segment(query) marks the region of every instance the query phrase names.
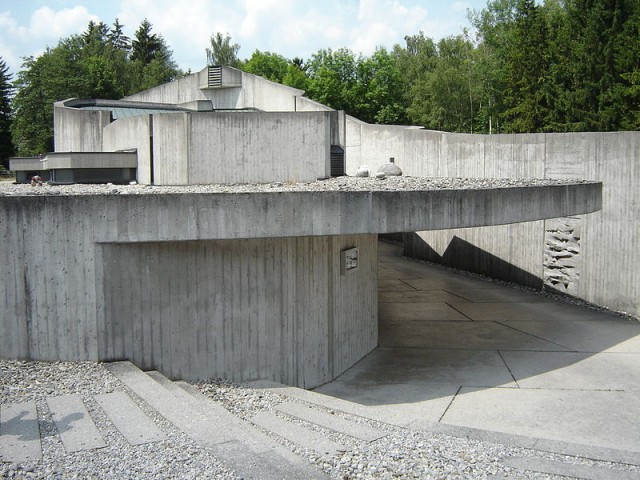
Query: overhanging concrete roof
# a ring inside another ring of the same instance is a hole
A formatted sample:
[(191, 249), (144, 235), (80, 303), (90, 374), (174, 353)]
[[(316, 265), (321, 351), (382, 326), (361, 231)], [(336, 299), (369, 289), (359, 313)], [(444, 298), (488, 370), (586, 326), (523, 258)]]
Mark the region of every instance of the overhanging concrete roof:
[(457, 189), (402, 191), (314, 191), (235, 193), (170, 193), (111, 195), (38, 195), (0, 196), (0, 214), (8, 218), (15, 215), (28, 215), (35, 210), (87, 222), (95, 232), (95, 242), (142, 242), (338, 235), (351, 234), (405, 232), (507, 224), (595, 212), (602, 207), (602, 183), (596, 182), (571, 184), (481, 189)]

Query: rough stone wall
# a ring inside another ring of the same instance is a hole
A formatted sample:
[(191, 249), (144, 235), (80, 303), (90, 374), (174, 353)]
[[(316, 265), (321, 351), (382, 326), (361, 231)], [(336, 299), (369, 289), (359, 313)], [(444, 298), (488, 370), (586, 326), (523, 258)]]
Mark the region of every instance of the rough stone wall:
[(559, 218), (545, 221), (544, 260), (544, 286), (575, 296), (579, 293), (579, 286), (582, 258), (580, 254), (581, 224), (580, 218)]

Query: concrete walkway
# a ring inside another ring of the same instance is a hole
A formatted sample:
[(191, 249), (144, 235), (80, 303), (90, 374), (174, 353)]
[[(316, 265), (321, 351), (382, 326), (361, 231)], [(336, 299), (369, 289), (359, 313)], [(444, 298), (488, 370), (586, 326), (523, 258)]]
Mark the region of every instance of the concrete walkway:
[(640, 457), (640, 323), (586, 308), (558, 302), (526, 291), (497, 285), (491, 282), (464, 276), (401, 257), (397, 246), (380, 242), (379, 279), (380, 347), (338, 379), (314, 391), (367, 406), (362, 412), (371, 412), (409, 427), (470, 435), (495, 441), (616, 461), (637, 462)]

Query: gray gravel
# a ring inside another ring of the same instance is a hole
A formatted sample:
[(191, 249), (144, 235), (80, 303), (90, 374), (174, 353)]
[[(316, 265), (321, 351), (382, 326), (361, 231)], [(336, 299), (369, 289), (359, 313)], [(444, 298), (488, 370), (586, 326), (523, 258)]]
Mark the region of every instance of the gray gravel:
[(311, 182), (280, 182), (261, 184), (221, 184), (177, 186), (122, 185), (104, 184), (82, 185), (84, 184), (31, 186), (26, 184), (14, 184), (7, 182), (0, 182), (0, 196), (63, 195), (126, 195), (195, 193), (200, 194), (229, 193), (290, 192), (323, 191), (409, 191), (455, 189), (480, 189), (561, 185), (580, 183), (586, 183), (581, 180), (498, 179), (437, 178), (403, 176), (381, 179), (344, 176)]
[[(235, 478), (233, 472), (142, 402), (98, 363), (0, 361), (1, 406), (33, 399), (37, 403), (42, 439), (43, 461), (23, 464), (0, 463), (0, 478), (142, 478), (146, 479), (177, 478)], [(323, 458), (280, 439), (282, 443), (318, 466), (335, 479), (366, 478), (476, 479), (489, 478), (560, 478), (512, 469), (503, 465), (500, 460), (510, 456), (528, 456), (549, 458), (584, 465), (591, 465), (640, 474), (638, 467), (597, 462), (436, 434), (414, 431), (340, 413), (334, 414), (387, 431), (387, 436), (369, 444), (313, 425), (312, 427), (348, 447), (347, 451), (330, 458)], [(64, 393), (80, 393), (108, 446), (98, 450), (66, 454), (46, 406), (46, 397)], [(93, 399), (93, 394), (126, 391), (167, 435), (168, 440), (139, 446), (130, 446), (114, 427)], [(274, 393), (252, 389), (228, 381), (214, 380), (196, 385), (200, 390), (242, 418), (249, 419), (258, 412), (271, 410), (279, 403), (291, 400)]]

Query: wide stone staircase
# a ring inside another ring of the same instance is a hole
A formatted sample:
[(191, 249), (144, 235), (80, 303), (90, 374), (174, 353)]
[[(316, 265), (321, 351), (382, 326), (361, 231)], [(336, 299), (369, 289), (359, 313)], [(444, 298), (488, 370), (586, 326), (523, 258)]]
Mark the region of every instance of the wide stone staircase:
[[(117, 362), (104, 365), (115, 376), (136, 396), (242, 478), (327, 478), (326, 474), (302, 456), (294, 453), (299, 448), (307, 450), (322, 458), (344, 453), (349, 448), (319, 432), (326, 429), (366, 442), (374, 441), (387, 435), (385, 431), (370, 427), (298, 402), (283, 402), (270, 411), (262, 411), (247, 421), (238, 417), (185, 382), (173, 382), (158, 372), (144, 372), (129, 362)], [(108, 445), (79, 394), (46, 397), (46, 401), (61, 442), (68, 453), (102, 448)], [(1, 410), (2, 432), (0, 448), (0, 461), (11, 462), (38, 461), (42, 458), (42, 452), (36, 402), (25, 402), (15, 405), (3, 406)], [(93, 396), (111, 422), (130, 444), (135, 445), (166, 440), (167, 436), (124, 390)], [(255, 386), (265, 388), (276, 385), (264, 382)]]

